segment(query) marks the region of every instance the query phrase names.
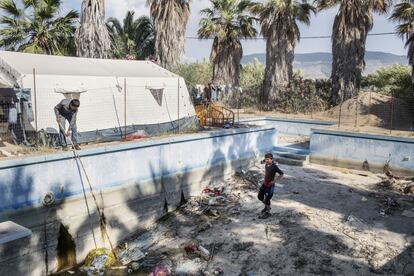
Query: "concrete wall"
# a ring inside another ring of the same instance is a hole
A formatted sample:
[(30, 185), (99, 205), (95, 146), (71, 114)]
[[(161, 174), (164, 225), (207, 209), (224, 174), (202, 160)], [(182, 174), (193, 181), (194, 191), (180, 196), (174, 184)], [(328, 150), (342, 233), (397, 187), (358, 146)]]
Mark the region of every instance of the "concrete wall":
[[(223, 132), (197, 134), (136, 143), (117, 145), (81, 151), (82, 159), (95, 191), (98, 203), (104, 213), (112, 242), (117, 243), (133, 232), (146, 227), (165, 214), (165, 207), (171, 210), (179, 205), (182, 195), (186, 197), (199, 194), (202, 188), (209, 183), (222, 178), (236, 169), (248, 165), (251, 159), (277, 145), (277, 132), (272, 128), (230, 130)], [(87, 193), (90, 217), (82, 194), (82, 182), (89, 191), (85, 177), (71, 153), (65, 153), (18, 160), (0, 162), (0, 221), (11, 220), (32, 230), (33, 234), (30, 238), (0, 246), (0, 275), (44, 275), (47, 267), (49, 272), (57, 271), (57, 253), (59, 230), (61, 223), (68, 230), (76, 245), (76, 258), (78, 262), (82, 261), (89, 250), (94, 249), (95, 239), (98, 247), (109, 247), (101, 231), (94, 202)], [(59, 202), (51, 207), (43, 207), (40, 203), (44, 194), (50, 191), (54, 192)]]
[(389, 161), (389, 164), (394, 172), (405, 174), (414, 174), (414, 139), (398, 137), (391, 137), (387, 136), (324, 130), (317, 130), (313, 129), (310, 142), (310, 162), (315, 163), (358, 169), (363, 169), (363, 163), (367, 161), (370, 170), (377, 172), (382, 172), (385, 164)]
[(333, 122), (327, 122), (315, 120), (290, 119), (285, 119), (273, 117), (261, 117), (257, 118), (252, 118), (244, 119), (240, 120), (240, 123), (257, 125), (260, 126), (264, 126), (275, 127), (278, 131), (278, 133), (286, 135), (305, 136), (310, 136), (312, 128), (324, 127), (334, 125), (337, 123)]

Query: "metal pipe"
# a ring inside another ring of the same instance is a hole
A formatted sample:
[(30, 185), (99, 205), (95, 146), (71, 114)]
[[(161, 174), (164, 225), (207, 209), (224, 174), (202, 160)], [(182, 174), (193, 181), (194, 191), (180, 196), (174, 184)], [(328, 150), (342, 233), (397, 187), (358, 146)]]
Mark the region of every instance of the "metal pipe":
[(178, 117), (177, 124), (177, 130), (179, 135), (180, 133), (180, 78), (178, 78), (178, 93), (177, 91), (178, 95), (177, 102), (178, 102), (177, 106), (178, 114), (177, 112)]
[(342, 100), (341, 100), (339, 113), (338, 128), (340, 128), (341, 124), (341, 120), (342, 106)]
[(126, 78), (124, 78), (124, 137), (126, 140), (127, 132), (127, 85)]
[(35, 118), (35, 144), (37, 148), (38, 146), (38, 120), (37, 103), (37, 96), (36, 79), (36, 70), (37, 69), (33, 68), (33, 79), (34, 85), (33, 89), (34, 93), (34, 100)]

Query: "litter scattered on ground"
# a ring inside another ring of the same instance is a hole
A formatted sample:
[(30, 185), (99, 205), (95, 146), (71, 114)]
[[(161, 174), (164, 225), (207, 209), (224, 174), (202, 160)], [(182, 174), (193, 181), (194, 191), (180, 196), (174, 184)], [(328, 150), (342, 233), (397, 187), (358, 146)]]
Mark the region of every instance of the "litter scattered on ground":
[(113, 274), (114, 267), (102, 269), (112, 271), (110, 275), (181, 275), (273, 275), (276, 270), (278, 275), (295, 275), (299, 274), (314, 275), (409, 275), (414, 272), (414, 261), (410, 254), (414, 244), (414, 203), (411, 195), (378, 185), (389, 176), (370, 174), (360, 176), (360, 172), (313, 165), (307, 165), (303, 168), (284, 166), (285, 178), (280, 181), (283, 188), (276, 189), (272, 203), (271, 216), (259, 220), (264, 205), (257, 198), (257, 191), (264, 174), (263, 165), (258, 164), (248, 169), (242, 169), (235, 175), (203, 188), (197, 197), (186, 198), (186, 203), (146, 231), (138, 233), (117, 249), (120, 261), (115, 267), (121, 267), (120, 274)]
[(100, 275), (100, 273), (107, 269), (116, 263), (116, 260), (113, 254), (110, 250), (103, 248), (99, 248), (88, 253), (83, 268), (83, 270), (87, 272), (88, 275), (96, 275), (96, 274)]
[(203, 266), (203, 261), (199, 259), (191, 259), (193, 260), (188, 260), (178, 266), (175, 271), (175, 275), (183, 276), (192, 275), (199, 275), (202, 270)]
[(171, 272), (168, 268), (162, 265), (158, 265), (154, 270), (153, 272), (148, 275), (151, 276), (166, 276), (170, 274)]
[(377, 184), (379, 188), (392, 190), (403, 194), (414, 195), (414, 177), (401, 177), (393, 175), (392, 172), (388, 172), (382, 177), (382, 181)]
[(136, 262), (144, 258), (145, 256), (145, 254), (137, 247), (133, 247), (135, 248), (128, 248), (122, 252), (120, 256), (120, 260), (123, 265), (126, 265), (132, 262)]

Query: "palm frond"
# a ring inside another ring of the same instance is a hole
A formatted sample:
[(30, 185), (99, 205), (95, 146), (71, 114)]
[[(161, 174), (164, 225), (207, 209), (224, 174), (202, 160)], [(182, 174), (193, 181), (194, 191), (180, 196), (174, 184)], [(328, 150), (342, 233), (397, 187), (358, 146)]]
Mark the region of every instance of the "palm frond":
[(60, 12), (61, 0), (21, 0), (22, 9), (18, 9), (16, 1), (4, 0), (0, 3), (0, 8), (6, 15), (0, 16), (0, 24), (4, 25), (0, 32), (0, 40), (3, 46), (7, 49), (36, 53), (57, 54), (62, 54), (67, 53), (73, 39), (74, 27), (79, 13), (73, 10), (68, 12), (65, 16), (60, 16)]
[(0, 9), (7, 14), (11, 16), (19, 17), (20, 16), (23, 14), (23, 11), (17, 7), (16, 2), (13, 0), (1, 0), (0, 3)]
[(414, 66), (414, 1), (410, 0), (406, 0), (396, 5), (390, 19), (395, 22), (398, 22), (398, 27), (397, 25), (396, 30), (400, 37), (406, 40), (405, 47), (409, 49), (407, 54), (411, 65)]

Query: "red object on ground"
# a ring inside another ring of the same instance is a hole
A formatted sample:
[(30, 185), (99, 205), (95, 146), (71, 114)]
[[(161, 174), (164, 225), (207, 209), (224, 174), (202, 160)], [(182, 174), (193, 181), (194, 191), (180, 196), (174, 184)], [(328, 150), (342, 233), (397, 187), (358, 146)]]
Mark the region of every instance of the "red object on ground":
[(169, 273), (168, 269), (163, 266), (159, 266), (161, 265), (157, 266), (153, 272), (148, 275), (151, 276), (168, 276), (169, 274)]
[(222, 194), (223, 190), (223, 189), (221, 190), (217, 188), (211, 189), (207, 187), (207, 188), (204, 189), (203, 192), (204, 193), (208, 194), (212, 196), (220, 196)]
[(197, 245), (193, 244), (191, 245), (189, 245), (184, 248), (186, 252), (187, 253), (191, 253), (195, 252), (199, 250)]
[(137, 134), (132, 134), (128, 135), (122, 140), (127, 141), (132, 141), (141, 139), (148, 138), (148, 136), (145, 136)]

